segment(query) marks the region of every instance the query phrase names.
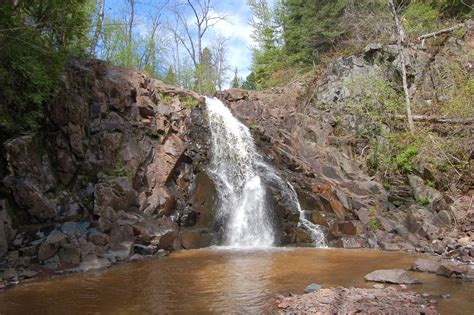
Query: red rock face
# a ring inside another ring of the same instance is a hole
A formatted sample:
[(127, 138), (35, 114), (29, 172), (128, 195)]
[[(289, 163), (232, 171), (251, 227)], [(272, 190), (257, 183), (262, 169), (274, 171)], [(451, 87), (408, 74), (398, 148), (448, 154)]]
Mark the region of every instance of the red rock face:
[[(180, 237), (179, 231), (194, 227), (200, 221), (188, 219), (203, 216), (213, 205), (202, 206), (191, 188), (196, 173), (205, 173), (207, 154), (207, 125), (203, 111), (204, 98), (193, 92), (165, 85), (139, 72), (107, 65), (99, 60), (82, 63), (74, 61), (68, 64), (59, 94), (48, 106), (50, 124), (44, 134), (30, 135), (10, 140), (4, 146), (8, 175), (2, 180), (14, 202), (12, 209), (15, 224), (27, 231), (30, 224), (40, 224), (46, 228), (40, 235), (20, 233), (17, 245), (13, 245), (14, 236), (11, 219), (4, 208), (5, 201), (0, 199), (0, 256), (4, 255), (9, 247), (31, 247), (30, 255), (37, 255), (41, 263), (51, 268), (68, 268), (85, 265), (88, 270), (90, 261), (99, 261), (105, 257), (109, 260), (108, 264), (96, 264), (102, 266), (134, 256), (134, 247), (142, 254), (153, 255), (159, 250), (174, 250), (182, 248), (181, 239), (186, 239), (186, 247), (207, 246), (212, 238), (212, 220), (198, 225), (203, 232), (192, 236), (192, 240)], [(58, 229), (64, 221), (86, 222), (87, 226), (81, 233), (72, 235), (61, 233)], [(56, 242), (57, 235), (64, 236)], [(215, 192), (209, 189), (210, 196)]]

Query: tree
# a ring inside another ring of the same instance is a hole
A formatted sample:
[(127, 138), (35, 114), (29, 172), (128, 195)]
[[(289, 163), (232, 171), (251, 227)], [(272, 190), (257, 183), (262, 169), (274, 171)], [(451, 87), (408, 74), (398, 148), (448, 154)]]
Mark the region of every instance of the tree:
[(30, 1), (1, 1), (0, 6), (0, 79), (1, 84), (0, 93), (0, 141), (24, 131), (34, 130), (42, 125), (45, 107), (45, 103), (53, 96), (60, 76), (63, 71), (66, 58), (71, 55), (84, 55), (90, 44), (88, 37), (93, 6), (91, 2), (84, 0), (56, 1), (46, 1), (32, 0)]
[(235, 68), (234, 73), (234, 77), (231, 82), (231, 87), (234, 88), (239, 88), (241, 87), (240, 82), (241, 81), (238, 75), (238, 70), (239, 69)]
[(276, 22), (277, 18), (274, 11), (270, 9), (267, 0), (247, 0), (252, 13), (249, 23), (252, 28), (252, 36), (257, 44), (252, 50), (252, 65), (251, 69), (254, 74), (254, 81), (258, 89), (262, 89), (269, 86), (270, 78), (277, 70), (281, 68), (284, 58), (282, 58), (282, 51), (279, 45), (279, 39), (277, 35), (277, 30), (279, 27)]
[(201, 93), (210, 95), (214, 94), (216, 90), (214, 74), (215, 72), (213, 67), (212, 58), (213, 60), (212, 54), (209, 48), (205, 47), (201, 55), (201, 63), (197, 67), (195, 73), (196, 80), (195, 83), (196, 87), (199, 91)]
[[(213, 14), (212, 0), (187, 0), (184, 2), (179, 4), (175, 7), (174, 12), (180, 24), (179, 28), (173, 30), (175, 36), (183, 46), (191, 59), (194, 65), (196, 71), (201, 71), (204, 67), (198, 67), (202, 62), (203, 53), (202, 44), (203, 39), (208, 30), (225, 18), (222, 16), (214, 16)], [(194, 28), (189, 22), (186, 14), (187, 10), (188, 8), (191, 12)], [(203, 91), (202, 81), (198, 81), (197, 89), (201, 94)], [(196, 75), (201, 78), (204, 77), (202, 73)]]
[(402, 82), (405, 95), (405, 99), (407, 116), (409, 127), (410, 132), (414, 135), (414, 124), (411, 109), (411, 104), (409, 91), (408, 87), (406, 65), (406, 56), (405, 52), (406, 38), (405, 30), (399, 17), (395, 6), (392, 0), (388, 0), (388, 5), (394, 18), (397, 29), (397, 44), (401, 66), (402, 74)]
[(105, 0), (99, 0), (98, 7), (98, 13), (96, 27), (92, 41), (91, 48), (91, 55), (94, 56), (96, 55), (96, 49), (100, 34), (101, 34), (104, 17), (105, 13), (104, 9), (105, 5)]
[(230, 69), (227, 60), (227, 49), (228, 51), (227, 42), (227, 38), (222, 36), (218, 36), (213, 42), (212, 48), (213, 66), (215, 72), (214, 76), (215, 80), (215, 86), (219, 89), (217, 90), (222, 90), (223, 85), (227, 78), (227, 73)]
[(164, 83), (175, 86), (177, 85), (177, 80), (174, 72), (172, 67), (170, 65), (169, 67), (164, 80)]
[(247, 77), (246, 80), (242, 83), (241, 87), (242, 89), (251, 90), (256, 90), (255, 75), (252, 71)]

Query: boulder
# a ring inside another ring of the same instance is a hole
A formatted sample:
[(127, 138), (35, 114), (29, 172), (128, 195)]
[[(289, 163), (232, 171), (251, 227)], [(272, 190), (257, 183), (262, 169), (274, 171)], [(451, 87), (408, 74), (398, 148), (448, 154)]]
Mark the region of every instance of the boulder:
[(440, 263), (439, 262), (427, 259), (422, 259), (420, 258), (415, 261), (412, 267), (412, 271), (413, 270), (424, 272), (436, 273), (439, 267), (440, 267)]
[(59, 251), (59, 260), (61, 264), (72, 265), (76, 265), (80, 263), (81, 252), (80, 249), (74, 246), (75, 245), (64, 245), (63, 246)]
[(196, 229), (190, 230), (184, 229), (179, 232), (181, 243), (183, 248), (188, 249), (194, 249), (206, 247), (210, 246), (211, 242), (211, 235), (207, 229)]
[(378, 282), (398, 284), (417, 284), (422, 282), (412, 277), (407, 271), (400, 269), (387, 269), (385, 270), (377, 270), (370, 273), (365, 276), (366, 281)]
[(58, 215), (58, 210), (55, 203), (47, 198), (36, 184), (32, 180), (25, 178), (8, 177), (4, 179), (5, 185), (11, 189), (14, 198), (19, 207), (26, 210), (33, 217), (41, 221), (54, 218)]
[(15, 239), (16, 230), (13, 228), (13, 224), (12, 219), (10, 215), (7, 210), (7, 200), (0, 200), (0, 258), (4, 256), (8, 251), (9, 246), (11, 242)]
[(413, 194), (416, 200), (419, 200), (428, 199), (431, 204), (433, 201), (443, 199), (443, 195), (439, 191), (434, 188), (425, 185), (423, 179), (415, 175), (408, 175), (409, 182), (413, 192)]
[(305, 293), (317, 292), (318, 291), (322, 288), (322, 286), (318, 284), (312, 283), (311, 284), (307, 286), (304, 290)]
[(462, 266), (451, 264), (441, 264), (436, 271), (436, 274), (439, 275), (447, 277), (461, 277), (463, 274), (467, 272), (467, 270), (466, 266)]
[(42, 261), (46, 260), (54, 256), (62, 244), (66, 243), (67, 239), (67, 235), (57, 230), (53, 230), (48, 236), (42, 244), (40, 245), (38, 254), (38, 258), (41, 262)]
[(125, 211), (129, 211), (132, 206), (137, 205), (137, 192), (133, 188), (131, 184), (126, 177), (112, 177), (104, 180), (96, 185), (95, 198), (94, 213), (101, 216), (108, 207), (116, 211), (122, 210)]

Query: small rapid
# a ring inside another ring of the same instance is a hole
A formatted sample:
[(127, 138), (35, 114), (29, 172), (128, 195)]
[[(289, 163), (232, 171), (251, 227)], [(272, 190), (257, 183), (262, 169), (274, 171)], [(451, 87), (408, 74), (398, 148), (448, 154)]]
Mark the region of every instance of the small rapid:
[(282, 180), (272, 167), (265, 163), (258, 153), (252, 136), (248, 128), (232, 115), (229, 109), (219, 100), (215, 98), (206, 98), (206, 105), (209, 119), (211, 152), (209, 170), (215, 182), (219, 197), (219, 203), (216, 210), (216, 218), (224, 223), (223, 245), (234, 247), (267, 247), (275, 244), (275, 233), (273, 225), (271, 208), (267, 203), (266, 189), (264, 179), (269, 180), (277, 185), (282, 192), (288, 196), (292, 204), (300, 213), (299, 228), (303, 229), (312, 237), (314, 247), (326, 247), (324, 234), (320, 227), (306, 219), (305, 212), (301, 209), (296, 192), (291, 184)]

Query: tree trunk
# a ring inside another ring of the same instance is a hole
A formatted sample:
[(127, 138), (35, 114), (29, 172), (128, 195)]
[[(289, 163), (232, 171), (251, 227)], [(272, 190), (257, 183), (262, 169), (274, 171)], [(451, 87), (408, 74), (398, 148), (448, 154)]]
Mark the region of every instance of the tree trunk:
[(97, 22), (96, 27), (91, 46), (91, 52), (92, 56), (96, 57), (96, 49), (98, 41), (100, 34), (102, 31), (102, 27), (104, 18), (104, 14), (105, 0), (99, 0), (99, 8)]
[(406, 64), (406, 58), (404, 48), (406, 41), (406, 37), (404, 29), (396, 10), (393, 0), (388, 0), (388, 5), (391, 11), (393, 17), (395, 21), (398, 33), (398, 38), (397, 43), (399, 54), (401, 66), (402, 74), (402, 80), (405, 97), (406, 109), (409, 128), (410, 132), (414, 135), (414, 126), (412, 114), (411, 109), (411, 105), (409, 92), (407, 79)]

